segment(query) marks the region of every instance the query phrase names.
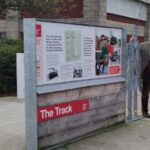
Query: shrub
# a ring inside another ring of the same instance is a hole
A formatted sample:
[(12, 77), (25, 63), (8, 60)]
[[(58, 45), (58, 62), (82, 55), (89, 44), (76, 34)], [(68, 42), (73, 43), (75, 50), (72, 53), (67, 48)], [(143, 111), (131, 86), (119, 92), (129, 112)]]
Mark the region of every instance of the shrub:
[(23, 45), (21, 41), (11, 40), (0, 40), (0, 95), (13, 94), (17, 93), (16, 92), (16, 53), (19, 52), (23, 52)]

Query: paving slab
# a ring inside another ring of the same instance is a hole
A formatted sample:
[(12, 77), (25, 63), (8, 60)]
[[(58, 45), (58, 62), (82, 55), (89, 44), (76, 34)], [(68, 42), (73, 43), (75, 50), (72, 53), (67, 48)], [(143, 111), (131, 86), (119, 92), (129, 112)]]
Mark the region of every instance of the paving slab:
[(22, 102), (17, 100), (16, 99), (11, 102), (11, 98), (3, 98), (3, 102), (1, 97), (0, 104), (0, 150), (25, 150), (25, 119), (24, 115), (25, 113), (25, 106), (23, 100)]
[(88, 138), (86, 139), (81, 140), (75, 143), (69, 144), (60, 148), (56, 149), (59, 150), (150, 150), (150, 119), (144, 119), (130, 123), (129, 124), (120, 126), (110, 129), (107, 131)]

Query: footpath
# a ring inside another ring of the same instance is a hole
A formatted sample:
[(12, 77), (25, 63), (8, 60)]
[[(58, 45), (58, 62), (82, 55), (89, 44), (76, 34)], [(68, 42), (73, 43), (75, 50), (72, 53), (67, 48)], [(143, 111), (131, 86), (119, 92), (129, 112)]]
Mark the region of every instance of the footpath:
[[(60, 148), (57, 148), (57, 150), (150, 150), (150, 119), (142, 119), (137, 121), (123, 125), (118, 126), (105, 131), (84, 139), (77, 142), (66, 145)], [(26, 150), (25, 141), (25, 108), (24, 102), (23, 100), (19, 100), (14, 97), (10, 97), (6, 98), (0, 98), (0, 150)]]

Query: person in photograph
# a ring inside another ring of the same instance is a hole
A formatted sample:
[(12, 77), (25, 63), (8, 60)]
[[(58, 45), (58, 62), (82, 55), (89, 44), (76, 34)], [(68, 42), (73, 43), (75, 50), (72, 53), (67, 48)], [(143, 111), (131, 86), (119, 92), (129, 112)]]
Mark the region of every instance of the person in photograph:
[(104, 35), (101, 35), (101, 45), (100, 43), (101, 47), (101, 50), (104, 61), (105, 65), (108, 65), (109, 58), (108, 57), (108, 47), (107, 49), (108, 41), (108, 37)]

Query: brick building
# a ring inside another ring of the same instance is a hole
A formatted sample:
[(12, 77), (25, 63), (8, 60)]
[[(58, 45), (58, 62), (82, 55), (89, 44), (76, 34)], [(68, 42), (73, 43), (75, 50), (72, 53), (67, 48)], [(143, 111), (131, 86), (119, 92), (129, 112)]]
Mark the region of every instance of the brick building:
[[(52, 15), (51, 13), (47, 14), (41, 14), (38, 12), (24, 12), (21, 14), (22, 18), (31, 17), (45, 18), (47, 19), (64, 21), (69, 22), (96, 25), (104, 26), (119, 27), (127, 29), (127, 39), (128, 37), (128, 40), (132, 33), (131, 31), (132, 29), (132, 25), (134, 24), (138, 26), (138, 36), (141, 42), (142, 41), (146, 40), (144, 41), (150, 40), (150, 4), (149, 0), (68, 0), (62, 1), (60, 0), (57, 5), (53, 5), (53, 7), (58, 8), (59, 11), (54, 11), (56, 12)], [(6, 38), (4, 37), (16, 39), (21, 37), (23, 32), (22, 26), (22, 22), (18, 19), (20, 15), (17, 14), (19, 13), (12, 12), (10, 16), (14, 16), (12, 21), (9, 16), (5, 17), (1, 17), (0, 24), (0, 38)]]

